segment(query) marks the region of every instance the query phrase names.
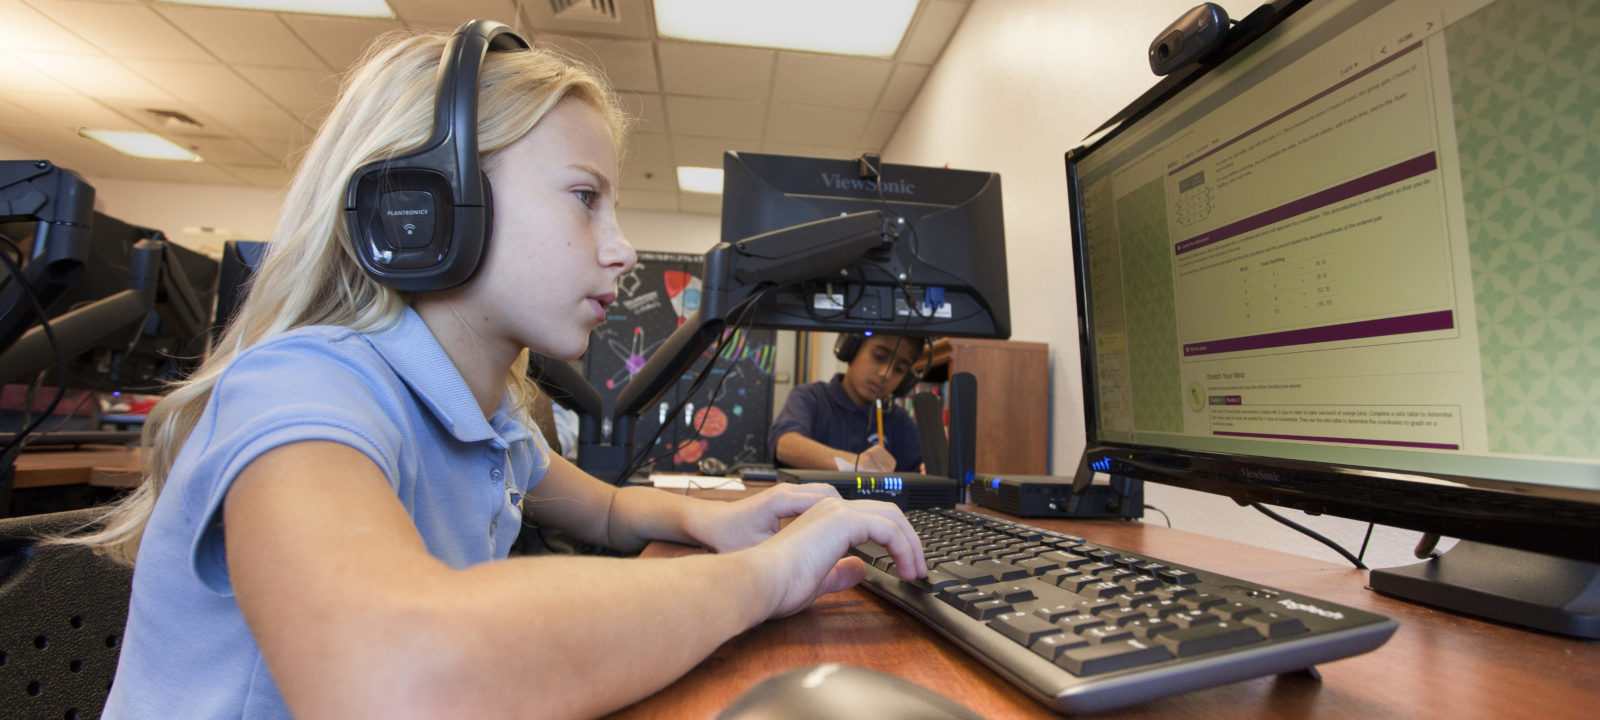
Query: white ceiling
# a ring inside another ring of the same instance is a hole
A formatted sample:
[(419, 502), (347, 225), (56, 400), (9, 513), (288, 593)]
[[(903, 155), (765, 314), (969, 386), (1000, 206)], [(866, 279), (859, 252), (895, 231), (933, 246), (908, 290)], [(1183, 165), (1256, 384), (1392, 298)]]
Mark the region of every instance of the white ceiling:
[[(966, 10), (968, 0), (921, 0), (910, 30), (892, 59), (882, 60), (665, 40), (656, 37), (649, 0), (614, 0), (617, 20), (577, 20), (553, 15), (554, 0), (388, 0), (398, 18), (381, 20), (194, 7), (141, 0), (0, 0), (0, 144), (13, 145), (87, 176), (276, 188), (285, 184), (298, 150), (306, 143), (334, 99), (338, 78), (371, 39), (398, 28), (449, 31), (470, 18), (485, 17), (507, 22), (533, 41), (554, 44), (602, 66), (640, 122), (623, 166), (622, 205), (633, 209), (718, 213), (720, 197), (678, 192), (676, 165), (719, 167), (724, 149), (843, 158), (882, 149)], [(153, 131), (195, 150), (205, 162), (183, 163), (130, 159), (77, 135), (77, 127)], [(202, 123), (199, 129), (166, 124), (148, 110), (178, 111)]]

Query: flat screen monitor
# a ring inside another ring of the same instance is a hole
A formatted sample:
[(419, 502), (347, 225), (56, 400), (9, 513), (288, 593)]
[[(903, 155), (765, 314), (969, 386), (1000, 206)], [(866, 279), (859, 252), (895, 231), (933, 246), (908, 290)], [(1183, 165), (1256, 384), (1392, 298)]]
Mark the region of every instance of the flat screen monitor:
[[(1600, 43), (1575, 17), (1594, 17), (1583, 2), (1330, 0), (1280, 3), (1257, 37), (1160, 84), (1116, 123), (1066, 155), (1081, 341), (1088, 466), (1111, 473), (1554, 556), (1600, 561), (1600, 237), (1594, 188), (1600, 187), (1600, 91), (1585, 68), (1600, 67)], [(1565, 579), (1595, 597), (1594, 565), (1574, 563)], [(1503, 568), (1485, 571), (1491, 585), (1508, 578)], [(1450, 607), (1442, 594), (1418, 598)]]
[[(67, 358), (66, 386), (108, 392), (161, 392), (167, 382), (178, 379), (196, 364), (206, 350), (205, 324), (208, 320), (219, 263), (202, 253), (166, 241), (160, 244), (160, 277), (152, 279), (153, 311), (140, 318), (119, 318), (115, 313), (93, 323), (92, 342)], [(161, 238), (161, 232), (127, 223), (97, 211), (92, 220), (87, 258), (80, 272), (46, 308), (46, 317), (58, 322), (83, 308), (139, 285), (134, 246), (144, 240)], [(32, 241), (22, 225), (8, 227), (24, 244)], [(60, 383), (59, 370), (52, 364), (44, 382), (48, 384)]]
[(881, 163), (873, 159), (826, 159), (728, 151), (724, 157), (721, 241), (730, 244), (771, 232), (852, 213), (881, 211), (894, 238), (880, 253), (845, 268), (833, 268), (818, 278), (764, 292), (751, 310), (747, 324), (759, 327), (838, 331), (890, 331), (917, 336), (1010, 337), (1009, 304), (1000, 179), (997, 173)]

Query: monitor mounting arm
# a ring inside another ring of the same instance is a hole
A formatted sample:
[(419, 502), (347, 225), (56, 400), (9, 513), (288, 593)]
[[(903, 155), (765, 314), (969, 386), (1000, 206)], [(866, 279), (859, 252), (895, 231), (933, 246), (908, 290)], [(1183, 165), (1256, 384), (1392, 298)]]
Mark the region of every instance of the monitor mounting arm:
[[(603, 433), (585, 418), (580, 429), (580, 466), (598, 477), (618, 482), (630, 459), (634, 424), (639, 414), (659, 400), (684, 372), (727, 327), (729, 318), (765, 288), (787, 286), (806, 281), (826, 278), (886, 250), (899, 235), (898, 223), (877, 210), (848, 214), (798, 225), (729, 243), (720, 243), (707, 253), (703, 271), (701, 305), (664, 342), (619, 394), (612, 410), (611, 444), (597, 442)], [(584, 415), (598, 410), (597, 393), (577, 373), (549, 372), (552, 362), (537, 363), (533, 376), (554, 400)], [(596, 439), (593, 445), (583, 440), (584, 435)]]

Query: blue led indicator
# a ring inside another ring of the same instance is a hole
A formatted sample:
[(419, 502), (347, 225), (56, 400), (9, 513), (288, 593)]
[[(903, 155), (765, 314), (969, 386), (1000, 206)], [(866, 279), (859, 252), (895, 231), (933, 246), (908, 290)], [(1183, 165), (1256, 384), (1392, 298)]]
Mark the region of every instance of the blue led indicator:
[(1001, 478), (996, 477), (991, 480), (991, 489), (998, 489), (1001, 483)]

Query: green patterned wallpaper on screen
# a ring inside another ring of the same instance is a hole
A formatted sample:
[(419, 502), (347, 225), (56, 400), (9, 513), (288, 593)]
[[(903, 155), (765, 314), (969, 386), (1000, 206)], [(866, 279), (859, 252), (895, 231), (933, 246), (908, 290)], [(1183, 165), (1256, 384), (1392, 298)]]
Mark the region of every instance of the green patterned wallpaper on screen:
[(1181, 432), (1183, 428), (1181, 381), (1180, 377), (1171, 260), (1173, 251), (1166, 224), (1167, 211), (1162, 181), (1157, 179), (1119, 199), (1116, 205), (1117, 231), (1123, 251), (1122, 264), (1132, 387), (1133, 422), (1135, 430)]
[(1600, 58), (1600, 4), (1591, 0), (1503, 0), (1450, 26), (1445, 36), (1461, 163), (1486, 399), (1490, 449), (1497, 452), (1600, 458), (1600, 297)]

